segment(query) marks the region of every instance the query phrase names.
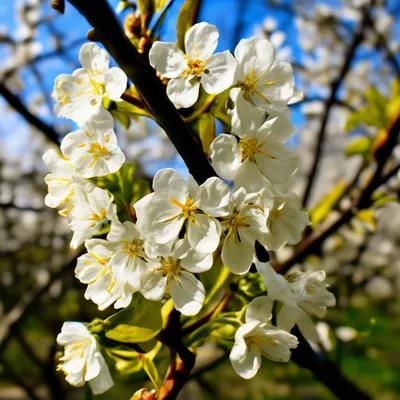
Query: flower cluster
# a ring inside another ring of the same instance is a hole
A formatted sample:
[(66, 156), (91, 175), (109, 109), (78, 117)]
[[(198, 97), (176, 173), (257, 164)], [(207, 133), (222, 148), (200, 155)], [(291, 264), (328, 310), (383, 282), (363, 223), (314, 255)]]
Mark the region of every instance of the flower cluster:
[[(245, 322), (237, 331), (231, 357), (234, 368), (243, 378), (252, 378), (259, 368), (261, 355), (275, 361), (289, 361), (291, 349), (297, 347), (297, 338), (289, 332), (296, 323), (307, 338), (317, 340), (309, 315), (322, 316), (328, 306), (334, 305), (334, 298), (326, 289), (323, 272), (300, 274), (287, 280), (257, 259), (255, 249), (258, 244), (267, 250), (278, 250), (286, 244), (295, 244), (301, 239), (302, 231), (309, 221), (296, 194), (290, 191), (290, 183), (297, 168), (297, 160), (284, 143), (294, 131), (287, 105), (296, 99), (292, 69), (288, 63), (275, 60), (273, 46), (267, 39), (254, 38), (240, 40), (233, 57), (228, 51), (212, 55), (217, 46), (218, 34), (215, 26), (200, 22), (188, 30), (185, 37), (185, 52), (172, 43), (154, 42), (149, 55), (151, 65), (168, 80), (167, 94), (177, 108), (192, 106), (198, 100), (200, 84), (207, 93), (216, 95), (228, 89), (233, 106), (228, 112), (231, 117), (231, 132), (219, 135), (210, 147), (211, 162), (220, 177), (212, 177), (199, 185), (191, 175), (186, 179), (170, 168), (159, 170), (153, 180), (153, 191), (134, 204), (135, 220), (121, 220), (112, 194), (96, 185), (93, 178), (118, 172), (126, 159), (117, 144), (112, 116), (103, 106), (109, 100), (118, 102), (128, 82), (125, 74), (118, 68), (109, 68), (109, 56), (95, 44), (85, 44), (79, 53), (83, 68), (70, 75), (61, 75), (56, 79), (53, 96), (57, 103), (55, 109), (57, 115), (72, 118), (81, 128), (63, 138), (60, 155), (50, 149), (43, 157), (51, 172), (45, 179), (50, 189), (45, 202), (50, 207), (63, 206), (61, 214), (68, 217), (73, 234), (71, 247), (76, 248), (84, 242), (87, 253), (78, 258), (75, 275), (86, 286), (85, 298), (93, 301), (101, 311), (112, 305), (116, 308), (124, 308), (130, 304), (134, 293), (139, 292), (149, 301), (163, 301), (171, 297), (176, 309), (186, 316), (196, 315), (202, 309), (206, 292), (200, 275), (212, 268), (217, 257), (234, 275), (245, 275), (254, 263), (264, 279), (268, 295), (254, 298), (247, 307)], [(66, 323), (57, 341), (67, 346), (60, 368), (66, 373), (68, 382), (77, 386), (88, 380), (97, 393), (108, 388), (111, 380), (95, 339), (83, 324)], [(283, 303), (277, 315), (277, 327), (271, 323), (274, 300)], [(233, 181), (233, 192), (230, 186), (221, 179)], [(100, 387), (95, 382), (104, 378), (104, 385)], [(102, 234), (107, 238), (93, 238)]]

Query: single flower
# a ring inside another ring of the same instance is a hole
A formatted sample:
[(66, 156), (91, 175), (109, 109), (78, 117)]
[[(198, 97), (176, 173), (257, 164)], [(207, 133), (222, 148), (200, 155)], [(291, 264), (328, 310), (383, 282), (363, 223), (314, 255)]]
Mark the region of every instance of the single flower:
[(57, 337), (58, 344), (65, 347), (63, 357), (60, 358), (60, 363), (58, 367), (66, 376), (66, 381), (73, 386), (80, 387), (87, 381), (94, 395), (102, 394), (113, 386), (113, 381), (106, 363), (95, 338), (90, 333), (85, 324), (78, 322), (65, 322), (62, 327), (61, 333)]
[(236, 274), (244, 274), (249, 270), (252, 263), (255, 252), (255, 244), (256, 240), (260, 240), (267, 231), (266, 223), (267, 215), (261, 207), (254, 202), (255, 200), (254, 196), (247, 194), (245, 189), (241, 188), (232, 195), (229, 207), (229, 214), (221, 218), (223, 230), (222, 237), (223, 241), (221, 257), (224, 264), (230, 271)]
[(69, 118), (80, 124), (84, 123), (93, 116), (97, 114), (102, 107), (102, 102), (103, 98), (108, 98), (114, 101), (119, 101), (122, 94), (126, 89), (127, 83), (127, 77), (121, 69), (114, 67), (109, 69), (110, 58), (106, 51), (102, 49), (94, 43), (86, 43), (81, 48), (79, 57), (82, 67), (74, 71), (72, 75), (66, 74), (62, 74), (57, 77), (55, 81), (52, 96), (57, 103), (54, 108), (54, 112), (56, 116)]
[(275, 53), (274, 48), (271, 42), (263, 38), (253, 37), (249, 39), (242, 39), (237, 46), (234, 53), (238, 63), (235, 73), (233, 87), (231, 91), (231, 98), (234, 102), (237, 108), (252, 106), (267, 110), (270, 105), (281, 107), (287, 105), (294, 95), (294, 78), (292, 68), (290, 64), (282, 61), (275, 61)]
[(286, 279), (275, 271), (269, 263), (263, 263), (256, 261), (256, 266), (258, 271), (262, 276), (270, 299), (282, 302), (283, 304), (278, 313), (277, 320), (278, 327), (290, 331), (297, 323), (297, 325), (305, 338), (314, 342), (318, 342), (319, 338), (318, 333), (311, 319), (310, 315), (314, 315), (321, 318), (325, 315), (327, 307), (333, 307), (335, 304), (335, 296), (327, 290), (327, 284), (324, 282), (326, 275), (324, 271), (320, 271), (301, 273), (296, 273), (289, 275)]
[(45, 198), (46, 207), (55, 208), (59, 206), (65, 207), (58, 213), (63, 216), (68, 216), (74, 205), (75, 186), (82, 186), (86, 192), (92, 191), (95, 186), (80, 176), (64, 156), (51, 149), (43, 155), (43, 160), (51, 172), (45, 178), (45, 182), (48, 186), (48, 193)]
[(199, 94), (200, 83), (208, 94), (218, 94), (228, 88), (232, 83), (236, 66), (236, 62), (230, 51), (225, 51), (221, 53), (213, 54), (217, 46), (219, 34), (216, 27), (205, 22), (201, 22), (191, 27), (185, 34), (185, 52), (179, 49), (175, 43), (163, 42), (155, 42), (152, 47), (149, 54), (150, 64), (160, 73), (166, 78), (170, 79), (167, 86), (167, 95), (174, 105), (178, 108), (187, 108), (193, 105), (197, 101)]
[(210, 269), (213, 263), (213, 258), (212, 254), (199, 253), (192, 249), (186, 239), (182, 239), (177, 242), (171, 251), (167, 251), (149, 262), (143, 271), (140, 281), (141, 291), (146, 298), (152, 300), (161, 300), (166, 293), (170, 293), (176, 309), (185, 315), (196, 315), (200, 310), (205, 298), (205, 290), (203, 284), (196, 278), (194, 274), (204, 272)]
[(109, 194), (106, 190), (96, 187), (91, 193), (85, 193), (81, 188), (77, 188), (75, 195), (75, 205), (71, 213), (70, 227), (74, 233), (71, 242), (71, 247), (76, 248), (87, 239), (89, 239), (107, 225), (111, 221), (116, 219), (116, 206), (113, 202), (113, 196)]
[(230, 360), (235, 370), (242, 378), (249, 379), (253, 378), (259, 370), (262, 356), (273, 361), (281, 362), (285, 362), (289, 361), (291, 354), (291, 349), (297, 348), (298, 342), (296, 337), (288, 332), (271, 325), (273, 301), (266, 296), (261, 296), (251, 301), (247, 307), (245, 316), (246, 322), (237, 331), (235, 335), (235, 343), (230, 354)]
[(98, 305), (99, 310), (103, 310), (107, 308), (119, 298), (119, 285), (115, 286), (117, 282), (111, 268), (110, 261), (114, 254), (110, 245), (106, 240), (98, 239), (86, 240), (85, 245), (88, 253), (83, 255), (78, 258), (75, 270), (75, 275), (80, 282), (88, 285), (85, 294), (85, 298), (92, 301)]
[(81, 129), (70, 133), (62, 140), (61, 147), (62, 153), (81, 176), (86, 178), (102, 176), (118, 171), (124, 162), (125, 158), (117, 143), (117, 139), (114, 130), (114, 121), (110, 113), (102, 108), (97, 115), (86, 122)]
[(259, 125), (253, 124), (251, 130), (243, 132), (233, 132), (238, 136), (222, 134), (215, 138), (210, 147), (210, 155), (214, 168), (221, 177), (228, 180), (234, 180), (236, 189), (243, 187), (249, 191), (256, 192), (268, 185), (268, 181), (275, 184), (284, 184), (289, 180), (297, 169), (297, 157), (283, 144), (294, 131), (292, 124), (287, 120), (278, 116)]
[(209, 178), (206, 182), (199, 186), (190, 175), (187, 182), (175, 170), (167, 168), (158, 171), (153, 180), (153, 186), (154, 192), (146, 196), (134, 205), (137, 215), (139, 228), (145, 237), (149, 237), (159, 244), (165, 244), (177, 239), (183, 228), (185, 228), (188, 241), (194, 250), (204, 253), (212, 253), (219, 245), (221, 230), (220, 222), (214, 217), (226, 216), (230, 194), (229, 187), (220, 179), (215, 177)]
[(270, 250), (277, 251), (286, 244), (294, 245), (300, 241), (305, 227), (310, 224), (309, 218), (307, 213), (303, 211), (301, 201), (295, 193), (285, 193), (271, 186), (260, 191), (259, 204), (265, 209), (269, 210), (267, 221), (267, 227), (268, 231), (264, 236), (261, 242), (264, 245)]

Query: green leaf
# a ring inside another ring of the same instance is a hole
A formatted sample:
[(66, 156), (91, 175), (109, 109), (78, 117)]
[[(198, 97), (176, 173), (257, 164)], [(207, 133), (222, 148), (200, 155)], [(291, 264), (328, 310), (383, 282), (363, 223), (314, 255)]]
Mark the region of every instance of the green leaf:
[(188, 30), (194, 25), (196, 16), (200, 5), (201, 0), (186, 0), (183, 4), (179, 12), (176, 29), (177, 31), (177, 45), (181, 50), (185, 51), (184, 42), (185, 35)]
[(344, 193), (347, 189), (347, 183), (345, 180), (341, 180), (327, 195), (325, 195), (322, 199), (310, 213), (310, 217), (312, 225), (318, 224), (325, 219), (334, 206), (338, 200)]
[(345, 150), (345, 154), (348, 158), (354, 155), (360, 155), (367, 156), (369, 153), (371, 146), (371, 141), (369, 138), (365, 137), (359, 137), (351, 142), (346, 148)]
[(143, 368), (153, 384), (157, 391), (158, 391), (161, 384), (161, 380), (156, 366), (153, 361), (149, 358), (145, 356), (143, 356)]
[(376, 221), (375, 214), (374, 210), (370, 209), (363, 209), (359, 211), (358, 211), (356, 215), (356, 218), (365, 223), (368, 228), (372, 231), (374, 232), (376, 229)]
[(145, 196), (151, 192), (151, 188), (149, 182), (143, 179), (141, 180), (136, 180), (133, 184), (133, 195), (130, 201), (131, 204), (134, 204)]
[(153, 116), (146, 110), (138, 107), (126, 101), (122, 100), (123, 101), (116, 102), (112, 102), (112, 104), (109, 109), (112, 114), (113, 109), (114, 110), (118, 111), (117, 112), (125, 114), (132, 118), (136, 119), (139, 116), (144, 116), (149, 118), (153, 118)]
[(159, 333), (162, 328), (161, 306), (160, 302), (149, 301), (140, 294), (136, 293), (133, 298), (130, 306), (106, 319), (104, 326), (106, 337), (113, 340), (124, 343), (141, 343), (150, 341)]
[(375, 87), (371, 86), (366, 91), (365, 95), (368, 105), (360, 109), (349, 115), (348, 119), (345, 125), (345, 130), (351, 130), (355, 128), (360, 124), (362, 124), (380, 129), (386, 129), (388, 125), (389, 121), (388, 110), (388, 101)]
[(231, 132), (231, 119), (228, 113), (228, 102), (230, 91), (230, 87), (228, 89), (221, 93), (216, 96), (210, 109), (211, 114), (220, 121), (223, 125), (225, 132)]
[(216, 126), (214, 118), (210, 113), (206, 113), (199, 116), (191, 125), (192, 129), (194, 130), (202, 143), (203, 150), (207, 155), (209, 152), (210, 146), (212, 142), (216, 136)]

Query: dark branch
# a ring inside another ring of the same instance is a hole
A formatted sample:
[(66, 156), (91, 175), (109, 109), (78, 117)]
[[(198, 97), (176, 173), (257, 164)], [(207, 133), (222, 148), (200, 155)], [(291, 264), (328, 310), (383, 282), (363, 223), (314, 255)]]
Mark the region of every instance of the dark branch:
[(88, 21), (96, 31), (96, 35), (131, 80), (146, 103), (151, 112), (156, 118), (158, 123), (165, 131), (188, 167), (189, 171), (200, 184), (208, 178), (216, 174), (187, 126), (174, 106), (167, 97), (164, 86), (158, 78), (154, 69), (148, 65), (125, 35), (109, 4), (104, 0), (68, 0)]
[(323, 242), (341, 227), (349, 222), (356, 214), (359, 210), (364, 209), (370, 206), (372, 200), (371, 198), (374, 191), (396, 174), (400, 167), (398, 164), (391, 170), (385, 174), (383, 174), (386, 163), (390, 157), (393, 150), (397, 143), (400, 131), (400, 116), (398, 116), (390, 128), (388, 132), (387, 140), (376, 153), (377, 165), (374, 173), (372, 177), (357, 199), (353, 203), (350, 207), (345, 210), (341, 216), (328, 227), (321, 232), (308, 237), (300, 243), (295, 254), (285, 262), (274, 266), (277, 271), (282, 274), (286, 273), (292, 266), (303, 261), (307, 256), (318, 252)]
[(364, 33), (369, 21), (370, 6), (364, 9), (362, 20), (354, 35), (353, 39), (346, 53), (342, 67), (336, 79), (332, 83), (330, 89), (330, 96), (327, 100), (322, 118), (320, 128), (317, 137), (315, 149), (313, 154), (314, 158), (310, 171), (306, 188), (303, 197), (303, 206), (306, 207), (309, 200), (317, 173), (323, 149), (323, 145), (326, 134), (327, 125), (332, 107), (336, 102), (337, 93), (341, 84), (349, 70), (352, 61), (356, 53), (357, 48), (361, 43), (364, 37)]
[(371, 398), (355, 386), (342, 374), (338, 367), (323, 354), (315, 352), (304, 338), (296, 326), (291, 332), (299, 339), (299, 344), (297, 348), (293, 350), (291, 359), (298, 365), (311, 371), (317, 379), (321, 382), (335, 395), (340, 399), (367, 400)]
[(31, 113), (27, 108), (22, 102), (19, 97), (10, 91), (4, 84), (0, 82), (0, 94), (16, 112), (18, 112), (27, 122), (40, 131), (45, 135), (47, 139), (54, 143), (54, 144), (59, 145), (59, 141), (60, 139), (58, 134), (52, 126), (48, 125), (40, 119)]

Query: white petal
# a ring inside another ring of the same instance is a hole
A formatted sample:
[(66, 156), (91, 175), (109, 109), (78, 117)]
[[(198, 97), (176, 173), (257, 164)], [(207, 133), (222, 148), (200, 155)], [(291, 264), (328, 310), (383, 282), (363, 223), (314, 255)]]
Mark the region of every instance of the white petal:
[(183, 271), (181, 271), (178, 277), (179, 281), (173, 280), (170, 283), (170, 290), (172, 299), (173, 299), (175, 308), (183, 314), (189, 316), (197, 314), (200, 310), (204, 301), (205, 295), (205, 290), (202, 284), (193, 274)]
[(100, 71), (102, 74), (108, 70), (110, 59), (108, 53), (97, 45), (93, 43), (86, 43), (80, 49), (79, 58), (81, 65), (88, 71), (93, 70)]
[(269, 156), (258, 152), (255, 156), (256, 163), (265, 177), (273, 183), (282, 184), (288, 181), (297, 169), (297, 160), (292, 152), (284, 145), (278, 142), (267, 141), (261, 150), (266, 152)]
[(158, 41), (153, 44), (150, 50), (149, 55), (150, 64), (154, 68), (165, 77), (170, 79), (180, 77), (185, 70), (187, 66), (185, 58), (184, 59), (185, 54), (177, 47), (175, 43), (163, 42)]
[(291, 307), (285, 304), (281, 307), (281, 308), (278, 314), (277, 319), (277, 326), (282, 329), (288, 332), (289, 332), (293, 329), (298, 319), (299, 315), (298, 311), (300, 310), (296, 307)]
[(207, 58), (213, 54), (217, 46), (219, 36), (218, 31), (216, 27), (205, 22), (200, 22), (191, 27), (185, 34), (185, 50), (186, 54), (190, 54), (194, 58), (197, 51), (197, 59), (203, 60)]
[(149, 270), (148, 272), (142, 275), (141, 280), (141, 291), (144, 297), (149, 300), (158, 301), (162, 299), (166, 290), (167, 278), (160, 273)]
[(155, 192), (162, 189), (167, 189), (171, 187), (186, 187), (187, 184), (183, 177), (172, 168), (165, 168), (158, 171), (154, 176), (152, 185)]
[(196, 223), (189, 221), (188, 226), (188, 239), (190, 244), (193, 249), (201, 253), (206, 253), (210, 254), (216, 250), (219, 244), (221, 230), (219, 221), (216, 220), (203, 214), (196, 214)]
[(259, 296), (251, 301), (248, 305), (246, 311), (246, 323), (254, 321), (265, 323), (272, 319), (272, 313), (273, 301), (269, 297), (265, 296)]
[(230, 271), (234, 273), (239, 275), (244, 274), (249, 270), (252, 263), (255, 251), (254, 247), (243, 241), (239, 242), (235, 236), (230, 235), (230, 236), (226, 238), (223, 245), (221, 257), (224, 264)]
[(100, 367), (101, 367), (100, 372), (97, 376), (89, 381), (90, 388), (95, 395), (104, 393), (106, 391), (111, 388), (114, 384), (113, 380), (110, 373), (109, 369), (103, 357), (100, 355), (99, 359)]
[(232, 85), (234, 75), (236, 66), (236, 61), (232, 55), (229, 51), (225, 51), (211, 56), (206, 65), (207, 73), (203, 71), (201, 78), (201, 83), (205, 91), (210, 94), (219, 94)]
[(198, 79), (196, 78), (190, 80), (182, 78), (174, 78), (169, 81), (167, 87), (167, 94), (172, 103), (174, 104), (177, 109), (190, 107), (197, 101), (199, 93), (200, 83)]
[(297, 320), (297, 324), (301, 332), (305, 338), (306, 339), (312, 341), (316, 343), (319, 342), (319, 336), (314, 324), (311, 319), (304, 311), (300, 310), (299, 311), (299, 315)]
[(223, 182), (220, 178), (215, 177), (211, 177), (204, 182), (200, 187), (200, 207), (202, 210), (215, 217), (223, 216), (227, 214), (227, 210), (226, 207), (229, 203), (230, 195), (230, 190), (228, 185)]
[(294, 77), (292, 68), (290, 64), (285, 62), (277, 61), (272, 66), (268, 73), (263, 80), (259, 81), (258, 86), (262, 86), (262, 92), (267, 98), (272, 103), (276, 102), (286, 104), (292, 98), (294, 91)]
[(234, 180), (237, 172), (241, 164), (241, 159), (242, 155), (235, 136), (226, 134), (221, 134), (215, 138), (210, 147), (210, 157), (214, 168), (220, 177), (227, 180)]
[(242, 187), (249, 193), (253, 192), (257, 192), (262, 189), (270, 186), (270, 182), (265, 178), (256, 164), (248, 159), (246, 159), (241, 165), (238, 171), (234, 181), (235, 185), (235, 191)]
[(181, 258), (181, 262), (183, 267), (188, 271), (194, 273), (199, 273), (204, 272), (208, 270), (212, 267), (213, 263), (213, 254), (200, 253), (190, 248), (189, 249), (185, 256)]
[[(233, 347), (229, 357), (233, 367), (238, 375), (245, 379), (250, 379), (254, 377), (257, 373), (261, 365), (261, 355), (258, 347), (253, 344), (250, 348), (247, 348), (243, 340), (243, 343), (236, 343)], [(242, 326), (239, 330), (243, 328)]]
[(113, 100), (119, 100), (121, 96), (127, 88), (127, 83), (128, 79), (125, 73), (121, 68), (113, 67), (108, 71), (107, 75), (106, 88), (106, 92), (109, 98)]
[(257, 56), (257, 65), (260, 65), (263, 69), (263, 71), (268, 71), (274, 61), (275, 55), (274, 47), (271, 42), (263, 38), (253, 37), (249, 39), (242, 39), (238, 44), (235, 49), (234, 54), (236, 59), (241, 63), (245, 62), (252, 57)]

